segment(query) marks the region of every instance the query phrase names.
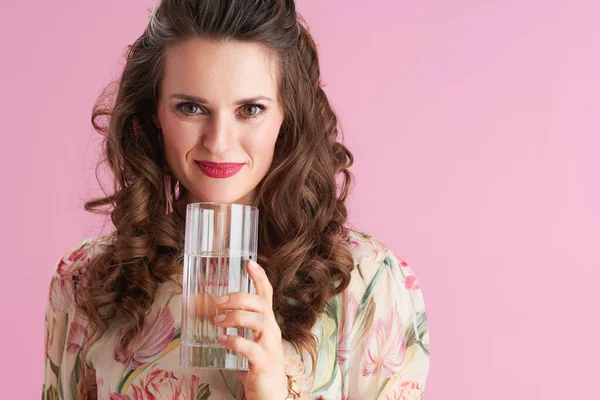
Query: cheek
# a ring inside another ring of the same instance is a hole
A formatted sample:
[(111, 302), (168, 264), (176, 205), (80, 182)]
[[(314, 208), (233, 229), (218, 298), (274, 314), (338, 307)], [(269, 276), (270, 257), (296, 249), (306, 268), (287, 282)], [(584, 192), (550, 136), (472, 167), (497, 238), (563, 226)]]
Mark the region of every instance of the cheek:
[(174, 122), (176, 123), (163, 124), (163, 134), (165, 149), (168, 157), (180, 157), (189, 151), (195, 144), (196, 138), (192, 130), (188, 128), (185, 124)]
[(248, 149), (250, 157), (254, 160), (255, 163), (270, 164), (273, 158), (275, 145), (281, 124), (274, 124), (271, 126), (265, 127), (264, 131), (258, 134), (251, 135), (249, 140), (247, 142), (246, 148)]
[(266, 164), (271, 162), (273, 158), (274, 152), (274, 147), (264, 141), (262, 142), (256, 142), (250, 145), (250, 156), (254, 161), (255, 164)]

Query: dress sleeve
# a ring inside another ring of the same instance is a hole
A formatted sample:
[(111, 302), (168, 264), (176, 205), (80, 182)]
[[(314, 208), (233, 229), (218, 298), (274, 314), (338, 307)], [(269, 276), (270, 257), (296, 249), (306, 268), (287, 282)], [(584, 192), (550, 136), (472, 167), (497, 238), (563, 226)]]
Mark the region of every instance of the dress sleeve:
[(67, 399), (84, 400), (97, 399), (95, 372), (84, 367), (81, 349), (88, 337), (87, 327), (75, 307), (75, 294), (78, 288), (85, 280), (85, 274), (89, 260), (90, 239), (87, 239), (67, 251), (54, 266), (49, 286), (45, 317), (44, 375), (42, 399), (49, 400), (63, 400)]
[(368, 245), (362, 249), (352, 276), (351, 284), (342, 301), (344, 312), (340, 335), (341, 341), (338, 345), (338, 361), (343, 381), (342, 400), (362, 399), (422, 399), (426, 380), (429, 370), (429, 338), (424, 301), (420, 285), (411, 267), (405, 262), (397, 258), (391, 251), (369, 237)]

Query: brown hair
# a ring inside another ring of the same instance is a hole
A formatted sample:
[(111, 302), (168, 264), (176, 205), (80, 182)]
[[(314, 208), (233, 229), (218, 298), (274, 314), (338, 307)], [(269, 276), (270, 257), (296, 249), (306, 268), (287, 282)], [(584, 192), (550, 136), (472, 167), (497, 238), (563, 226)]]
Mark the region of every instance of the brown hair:
[[(344, 290), (349, 284), (353, 261), (349, 249), (344, 246), (347, 212), (344, 202), (354, 178), (348, 169), (353, 164), (353, 156), (343, 144), (337, 141), (338, 121), (322, 88), (316, 46), (292, 0), (234, 1), (207, 0), (163, 0), (154, 10), (146, 30), (127, 50), (124, 69), (119, 79), (103, 91), (93, 109), (92, 124), (103, 137), (104, 160), (114, 175), (113, 193), (85, 203), (86, 211), (110, 215), (116, 228), (114, 239), (106, 249), (92, 260), (83, 297), (78, 303), (90, 323), (91, 338), (85, 347), (86, 352), (118, 318), (124, 331), (118, 346), (124, 350), (140, 331), (160, 283), (175, 280), (174, 275), (180, 272), (183, 255), (184, 221), (177, 211), (166, 215), (164, 154), (152, 116), (156, 108), (166, 48), (183, 40), (200, 37), (252, 42), (275, 54), (279, 63), (279, 100), (284, 108), (284, 116), (271, 169), (258, 186), (255, 204), (260, 211), (258, 261), (266, 270), (274, 291), (273, 306), (284, 338), (309, 351), (315, 362), (316, 340), (310, 330), (330, 298)], [(167, 190), (180, 202), (186, 190), (173, 179)], [(338, 187), (335, 180), (341, 172), (342, 180)], [(101, 125), (98, 120), (105, 116), (108, 122)]]

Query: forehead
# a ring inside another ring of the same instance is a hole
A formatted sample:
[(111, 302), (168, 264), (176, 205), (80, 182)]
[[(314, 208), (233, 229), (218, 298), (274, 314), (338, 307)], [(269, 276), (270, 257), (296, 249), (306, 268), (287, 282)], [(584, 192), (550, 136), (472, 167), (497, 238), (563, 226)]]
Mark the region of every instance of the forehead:
[(220, 101), (235, 100), (239, 98), (263, 95), (276, 97), (277, 89), (277, 72), (278, 68), (276, 58), (256, 43), (235, 41), (220, 41), (212, 39), (196, 38), (189, 39), (167, 49), (166, 53), (161, 87), (163, 93), (183, 92), (187, 94), (203, 96), (209, 100)]

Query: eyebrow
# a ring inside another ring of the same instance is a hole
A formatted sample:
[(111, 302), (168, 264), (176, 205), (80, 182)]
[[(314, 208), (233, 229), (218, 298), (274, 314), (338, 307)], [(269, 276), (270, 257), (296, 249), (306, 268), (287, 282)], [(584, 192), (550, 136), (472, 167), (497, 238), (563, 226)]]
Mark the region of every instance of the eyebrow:
[[(201, 97), (186, 94), (182, 93), (176, 93), (169, 96), (169, 99), (181, 99), (181, 100), (193, 102), (201, 104), (207, 104), (208, 102), (207, 100)], [(265, 96), (255, 96), (253, 97), (246, 98), (238, 100), (233, 104), (239, 105), (257, 102), (259, 100), (265, 100), (270, 102), (274, 101), (270, 98)]]

